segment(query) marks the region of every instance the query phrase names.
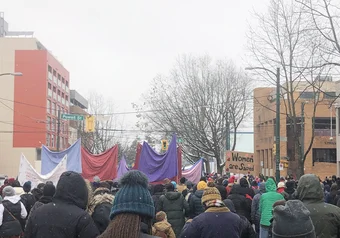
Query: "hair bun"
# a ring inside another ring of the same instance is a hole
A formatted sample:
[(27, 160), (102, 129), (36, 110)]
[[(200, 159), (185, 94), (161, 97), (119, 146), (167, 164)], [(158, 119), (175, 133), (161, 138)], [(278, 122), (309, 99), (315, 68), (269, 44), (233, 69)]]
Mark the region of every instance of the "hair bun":
[(209, 181), (207, 184), (207, 187), (215, 187), (215, 183), (213, 181)]
[(145, 174), (141, 172), (136, 170), (132, 170), (123, 175), (120, 181), (121, 186), (129, 185), (136, 186), (134, 185), (139, 185), (145, 188), (149, 187), (148, 186), (148, 179)]

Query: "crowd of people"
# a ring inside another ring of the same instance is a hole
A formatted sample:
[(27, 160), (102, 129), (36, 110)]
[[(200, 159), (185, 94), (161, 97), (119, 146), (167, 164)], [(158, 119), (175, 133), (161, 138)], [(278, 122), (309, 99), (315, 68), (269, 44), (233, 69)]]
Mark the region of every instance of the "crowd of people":
[(204, 176), (196, 185), (182, 177), (178, 184), (168, 179), (158, 184), (150, 184), (146, 176), (140, 171), (129, 171), (118, 182), (102, 181), (96, 176), (92, 183), (82, 178), (80, 174), (69, 171), (63, 173), (55, 186), (52, 182), (41, 183), (34, 189), (29, 180), (22, 185), (13, 178), (6, 180), (0, 191), (0, 238), (46, 238), (50, 237), (63, 238), (73, 237), (86, 238), (150, 238), (154, 237), (169, 238), (181, 237), (186, 238), (217, 238), (221, 237), (244, 238), (293, 237), (298, 238), (331, 238), (340, 237), (340, 179), (333, 176), (322, 181), (317, 176), (310, 174), (304, 175), (297, 182), (289, 177), (276, 181), (271, 177), (266, 179), (250, 176), (245, 177), (210, 175)]

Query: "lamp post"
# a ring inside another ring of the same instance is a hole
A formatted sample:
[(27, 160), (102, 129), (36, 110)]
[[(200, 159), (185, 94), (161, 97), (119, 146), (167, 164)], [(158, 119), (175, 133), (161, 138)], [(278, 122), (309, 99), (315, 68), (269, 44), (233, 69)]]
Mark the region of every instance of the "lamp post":
[(281, 88), (280, 81), (280, 68), (277, 68), (275, 72), (266, 68), (262, 67), (248, 67), (244, 69), (247, 70), (264, 70), (274, 75), (276, 79), (276, 114), (275, 133), (276, 153), (276, 181), (279, 182), (280, 180), (280, 171), (279, 167), (280, 161), (280, 86)]
[(0, 76), (23, 76), (23, 73), (19, 72), (16, 72), (12, 73), (1, 73)]

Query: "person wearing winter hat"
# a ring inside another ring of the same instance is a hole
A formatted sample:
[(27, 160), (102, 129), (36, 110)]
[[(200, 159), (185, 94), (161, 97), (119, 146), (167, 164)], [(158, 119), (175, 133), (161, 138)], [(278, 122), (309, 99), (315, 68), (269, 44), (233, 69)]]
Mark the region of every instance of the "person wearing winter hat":
[(231, 176), (228, 180), (228, 184), (226, 188), (227, 194), (228, 197), (230, 193), (232, 188), (235, 183), (235, 176)]
[(22, 234), (24, 227), (24, 220), (27, 216), (27, 212), (22, 202), (20, 202), (20, 196), (15, 195), (15, 190), (10, 186), (5, 186), (2, 192), (3, 200), (0, 206), (0, 217), (2, 218), (0, 221), (0, 237), (18, 237)]
[(286, 182), (286, 185), (284, 191), (281, 193), (284, 197), (286, 201), (295, 199), (296, 198), (295, 191), (295, 181), (291, 180), (290, 180)]
[(22, 187), (21, 186), (19, 181), (18, 180), (14, 180), (12, 183), (12, 185), (11, 185), (15, 191), (16, 195), (20, 196), (21, 195), (25, 193)]
[(170, 223), (167, 221), (167, 217), (165, 212), (161, 211), (156, 214), (156, 223), (153, 225), (152, 232), (154, 236), (159, 237), (176, 238), (176, 236), (172, 228)]
[(299, 238), (303, 237), (304, 238), (316, 238), (315, 230), (313, 223), (311, 219), (309, 210), (305, 207), (301, 201), (297, 200), (290, 200), (285, 203), (285, 206), (280, 205), (275, 207), (273, 211), (272, 232), (272, 238), (282, 238), (286, 237)]
[(205, 208), (205, 212), (199, 215), (193, 219), (188, 220), (182, 231), (181, 237), (209, 238), (223, 238), (227, 236), (230, 237), (237, 238), (241, 237), (241, 219), (238, 215), (231, 212), (224, 204), (221, 200), (221, 196), (217, 188), (216, 189), (213, 182), (209, 182), (207, 187), (204, 190), (202, 198), (202, 203)]
[(114, 200), (110, 216), (111, 221), (107, 229), (98, 238), (110, 238), (112, 237), (119, 238), (132, 237), (130, 238), (148, 237), (152, 237), (152, 220), (155, 214), (155, 208), (150, 194), (148, 190), (148, 180), (145, 174), (136, 170), (132, 170), (123, 175), (120, 180), (120, 189), (117, 193)]
[(186, 178), (184, 177), (183, 176), (180, 180), (180, 182), (177, 187), (178, 192), (182, 193), (183, 191), (187, 189), (187, 187), (185, 183), (186, 183)]
[(175, 181), (171, 181), (172, 185), (173, 183), (174, 189), (176, 192), (177, 190), (177, 183)]
[(200, 181), (197, 185), (197, 189), (191, 196), (189, 202), (190, 214), (189, 216), (191, 219), (195, 217), (204, 212), (204, 208), (202, 204), (202, 198), (204, 190), (205, 189), (207, 185), (205, 181)]
[(44, 187), (43, 196), (36, 202), (35, 203), (30, 212), (28, 218), (29, 219), (36, 210), (38, 208), (45, 204), (51, 203), (52, 201), (52, 199), (55, 193), (55, 186), (53, 184), (47, 183), (46, 184)]
[(284, 193), (285, 187), (285, 182), (281, 182), (283, 181), (279, 182), (277, 188), (277, 192), (281, 194), (283, 191)]
[(36, 201), (34, 195), (33, 195), (30, 193), (31, 189), (31, 181), (24, 182), (23, 189), (25, 193), (20, 196), (21, 197), (21, 201), (24, 205), (26, 209), (28, 214), (30, 214), (30, 212)]
[(168, 222), (170, 223), (176, 235), (176, 237), (179, 237), (182, 229), (185, 223), (185, 215), (189, 215), (189, 206), (188, 204), (181, 193), (175, 191), (174, 188), (173, 184), (169, 184), (165, 185), (165, 187), (166, 193), (160, 197), (159, 202), (159, 207), (160, 211), (164, 211), (167, 215)]
[[(62, 173), (57, 184), (55, 193), (52, 202), (45, 204), (36, 210), (29, 218), (26, 225), (24, 237), (26, 238), (45, 237), (51, 237), (55, 236), (59, 238), (78, 237), (87, 238), (98, 237), (99, 232), (91, 216), (85, 211), (88, 201), (88, 191), (83, 177), (78, 173), (71, 171), (67, 171)], [(44, 190), (45, 191), (46, 186), (52, 186), (46, 184)], [(52, 193), (53, 189), (52, 187), (50, 191)]]

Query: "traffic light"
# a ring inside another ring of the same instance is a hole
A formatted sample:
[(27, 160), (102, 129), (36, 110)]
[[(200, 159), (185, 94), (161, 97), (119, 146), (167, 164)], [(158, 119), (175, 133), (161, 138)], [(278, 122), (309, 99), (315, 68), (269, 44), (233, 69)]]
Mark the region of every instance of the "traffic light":
[(276, 144), (273, 144), (273, 148), (272, 151), (273, 155), (276, 155)]
[(95, 130), (95, 117), (93, 116), (86, 116), (85, 125), (85, 131), (88, 132), (94, 132)]
[(163, 151), (167, 151), (168, 149), (168, 141), (166, 140), (162, 140), (161, 143), (161, 147)]

